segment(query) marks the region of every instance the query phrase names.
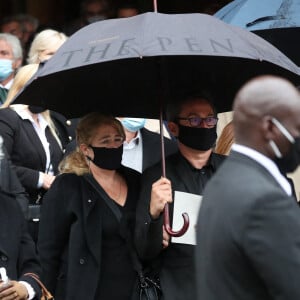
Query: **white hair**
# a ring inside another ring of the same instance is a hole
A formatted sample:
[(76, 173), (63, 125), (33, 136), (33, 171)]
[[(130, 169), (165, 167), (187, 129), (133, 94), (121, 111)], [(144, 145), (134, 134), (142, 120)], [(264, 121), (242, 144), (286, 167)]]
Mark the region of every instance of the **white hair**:
[(19, 38), (11, 34), (7, 33), (0, 33), (0, 40), (3, 40), (7, 42), (12, 48), (13, 55), (15, 60), (19, 59), (22, 60), (23, 56), (23, 52), (20, 40), (19, 39)]

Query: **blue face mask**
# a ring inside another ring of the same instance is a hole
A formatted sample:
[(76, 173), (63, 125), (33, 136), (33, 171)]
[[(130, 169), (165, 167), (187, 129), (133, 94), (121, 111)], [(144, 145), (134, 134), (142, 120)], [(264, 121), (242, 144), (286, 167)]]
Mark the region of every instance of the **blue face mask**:
[(125, 129), (131, 132), (135, 132), (144, 127), (146, 122), (146, 119), (140, 118), (125, 118), (121, 120), (122, 125), (126, 128)]
[(12, 65), (12, 61), (8, 59), (0, 59), (0, 79), (1, 83), (3, 81), (11, 75), (13, 71)]

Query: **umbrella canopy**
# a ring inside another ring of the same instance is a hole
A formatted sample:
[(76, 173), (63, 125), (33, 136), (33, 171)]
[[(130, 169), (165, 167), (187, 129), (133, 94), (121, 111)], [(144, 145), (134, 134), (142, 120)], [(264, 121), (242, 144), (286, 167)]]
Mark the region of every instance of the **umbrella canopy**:
[(147, 13), (130, 18), (101, 21), (83, 28), (69, 38), (49, 61), (44, 64), (31, 81), (17, 97), (14, 103), (22, 103), (36, 105), (61, 112), (68, 117), (77, 117), (96, 110), (119, 116), (158, 118), (161, 100), (166, 104), (173, 101), (186, 93), (202, 89), (210, 90), (216, 99), (216, 106), (219, 112), (231, 110), (232, 100), (239, 87), (248, 79), (259, 74), (275, 74), (283, 76), (299, 85), (299, 68), (295, 65), (282, 53), (266, 41), (247, 31), (227, 24), (211, 16), (202, 14), (185, 14), (171, 15), (156, 13)]
[(216, 17), (225, 22), (232, 25), (238, 26), (244, 29), (250, 30), (267, 40), (277, 47), (296, 63), (300, 66), (300, 57), (299, 55), (300, 47), (297, 41), (300, 34), (300, 0), (266, 0), (262, 1), (256, 0), (235, 0), (224, 7), (215, 14)]

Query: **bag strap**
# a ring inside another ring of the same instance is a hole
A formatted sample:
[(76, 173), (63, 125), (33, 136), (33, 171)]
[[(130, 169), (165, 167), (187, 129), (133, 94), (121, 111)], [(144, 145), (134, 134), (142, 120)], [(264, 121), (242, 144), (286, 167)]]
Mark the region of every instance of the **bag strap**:
[(38, 276), (37, 274), (33, 273), (25, 273), (24, 276), (29, 276), (31, 277), (38, 283), (42, 290), (43, 295), (47, 298), (45, 299), (54, 299), (54, 297), (52, 295), (41, 281)]
[(120, 210), (114, 202), (115, 201), (111, 200), (101, 187), (100, 187), (98, 183), (92, 175), (93, 174), (86, 174), (82, 176), (98, 193), (101, 196), (112, 211), (116, 217), (119, 222), (121, 221), (122, 215)]

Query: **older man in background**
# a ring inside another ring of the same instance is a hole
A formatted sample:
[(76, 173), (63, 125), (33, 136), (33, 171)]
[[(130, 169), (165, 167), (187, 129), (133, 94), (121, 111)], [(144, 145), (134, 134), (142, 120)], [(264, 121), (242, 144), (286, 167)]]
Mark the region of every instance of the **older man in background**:
[(0, 106), (5, 101), (7, 93), (11, 86), (17, 69), (21, 66), (22, 62), (22, 58), (23, 56), (21, 44), (18, 38), (11, 34), (4, 33), (0, 33), (0, 89), (1, 87), (0, 94)]

